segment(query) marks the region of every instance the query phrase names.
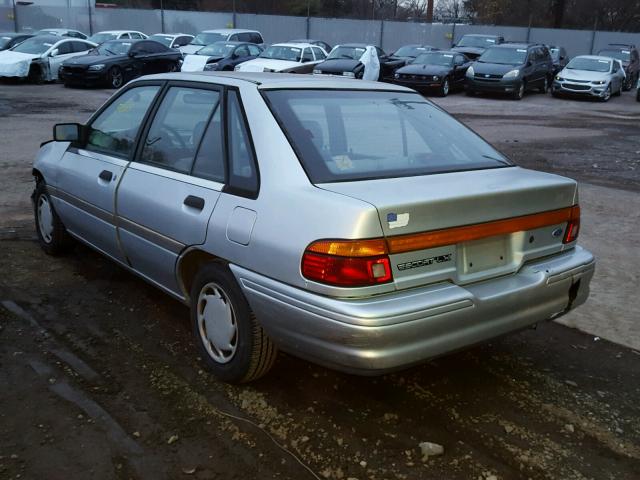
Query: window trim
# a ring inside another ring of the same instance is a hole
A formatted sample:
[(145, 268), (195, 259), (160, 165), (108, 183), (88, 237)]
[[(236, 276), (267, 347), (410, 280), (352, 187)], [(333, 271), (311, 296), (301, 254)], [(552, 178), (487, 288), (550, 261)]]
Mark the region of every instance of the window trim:
[[(241, 93), (239, 87), (226, 85), (224, 95), (224, 106), (223, 113), (225, 114), (224, 119), (224, 148), (226, 160), (226, 172), (225, 185), (222, 192), (254, 200), (259, 197), (261, 182), (260, 170), (258, 164), (257, 155), (251, 131)], [(230, 91), (237, 94), (238, 103), (240, 111), (240, 121), (243, 122), (247, 136), (248, 146), (251, 152), (252, 156), (251, 160), (253, 164), (256, 178), (256, 186), (255, 191), (241, 188), (231, 185), (230, 181), (231, 163), (231, 157), (229, 153), (229, 111), (228, 104)]]
[(92, 125), (100, 115), (123, 95), (134, 88), (149, 86), (155, 86), (159, 88), (147, 111), (144, 116), (139, 129), (134, 140), (134, 147), (128, 156), (115, 154), (116, 153), (89, 147), (88, 138), (84, 138), (80, 145), (75, 145), (76, 149), (79, 147), (90, 152), (94, 152), (103, 155), (109, 156), (130, 162), (134, 159), (140, 143), (141, 134), (146, 127), (151, 113), (155, 111), (159, 99), (163, 94), (167, 82), (163, 81), (140, 81), (130, 84), (123, 88), (115, 95), (102, 105), (88, 120), (85, 125), (86, 133), (88, 134)]
[[(165, 86), (158, 96), (149, 116), (145, 121), (136, 142), (136, 147), (133, 156), (130, 161), (140, 165), (145, 165), (161, 169), (165, 171), (189, 176), (207, 181), (211, 181), (217, 183), (221, 183), (216, 181), (192, 174), (193, 168), (205, 133), (211, 119), (211, 113), (208, 117), (206, 127), (195, 151), (189, 172), (185, 172), (165, 166), (143, 161), (141, 159), (143, 148), (142, 140), (147, 136), (159, 109), (167, 94), (170, 88), (175, 87), (217, 91), (221, 97), (224, 93), (224, 89), (222, 85), (199, 82), (168, 81)], [(223, 144), (223, 151), (225, 158), (225, 167), (228, 162), (226, 160), (226, 152)], [(223, 107), (222, 114), (225, 112)], [(224, 179), (226, 184), (227, 178)], [(220, 100), (221, 105), (223, 100)]]

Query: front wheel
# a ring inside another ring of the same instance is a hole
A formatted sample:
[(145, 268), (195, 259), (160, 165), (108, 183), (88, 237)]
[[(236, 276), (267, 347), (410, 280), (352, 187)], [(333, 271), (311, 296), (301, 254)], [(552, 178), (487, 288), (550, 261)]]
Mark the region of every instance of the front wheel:
[(197, 344), (209, 369), (221, 380), (231, 383), (245, 383), (259, 378), (269, 371), (276, 359), (277, 349), (261, 327), (230, 270), (224, 265), (217, 263), (207, 263), (196, 274), (191, 291), (191, 317), (193, 333)]
[(601, 98), (602, 103), (603, 102), (606, 102), (610, 100), (612, 93), (611, 85), (609, 84), (603, 94)]
[(513, 99), (518, 100), (522, 100), (524, 96), (525, 90), (525, 84), (526, 83), (522, 82), (519, 87), (514, 93), (513, 95)]
[(34, 205), (34, 215), (38, 240), (41, 247), (47, 254), (55, 256), (65, 252), (70, 245), (71, 239), (55, 210), (44, 182), (40, 181), (37, 185), (33, 195)]
[(115, 66), (108, 71), (108, 82), (110, 87), (116, 89), (121, 88), (124, 83), (124, 75), (122, 71), (119, 67)]
[(547, 76), (546, 78), (545, 76), (544, 81), (540, 88), (540, 93), (544, 94), (548, 93), (549, 87), (549, 82)]
[(449, 78), (445, 78), (442, 85), (441, 86), (439, 92), (440, 97), (445, 97), (449, 94), (450, 88)]

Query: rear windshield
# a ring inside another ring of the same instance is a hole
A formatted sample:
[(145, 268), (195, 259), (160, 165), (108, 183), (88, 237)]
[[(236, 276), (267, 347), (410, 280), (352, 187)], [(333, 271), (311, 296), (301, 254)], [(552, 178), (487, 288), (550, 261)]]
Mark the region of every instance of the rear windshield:
[(497, 44), (495, 37), (470, 36), (464, 35), (461, 39), (457, 45), (457, 46), (462, 47), (473, 47), (486, 48)]
[(296, 90), (266, 90), (264, 94), (274, 114), (287, 135), (312, 183), (322, 183), (423, 175), (436, 173), (504, 167), (512, 165), (482, 139), (450, 116), (415, 93), (371, 91), (323, 90)]
[(631, 58), (631, 51), (624, 49), (609, 49), (600, 51), (598, 55), (602, 56), (611, 57), (620, 60), (624, 62), (629, 62)]

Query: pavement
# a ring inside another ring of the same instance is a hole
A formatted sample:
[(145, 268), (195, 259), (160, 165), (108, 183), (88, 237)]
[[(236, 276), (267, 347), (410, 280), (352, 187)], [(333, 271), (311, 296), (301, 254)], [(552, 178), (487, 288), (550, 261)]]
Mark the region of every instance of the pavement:
[[(0, 479), (130, 479), (231, 479), (262, 478), (299, 479), (637, 479), (640, 465), (640, 333), (638, 329), (639, 213), (640, 106), (629, 92), (606, 103), (560, 100), (534, 93), (520, 102), (493, 98), (469, 98), (460, 94), (433, 100), (473, 128), (521, 165), (571, 176), (579, 180), (583, 221), (580, 243), (596, 253), (599, 263), (588, 303), (562, 319), (563, 324), (552, 322), (392, 375), (368, 379), (337, 373), (282, 354), (270, 374), (256, 383), (239, 387), (222, 384), (206, 373), (191, 340), (187, 310), (182, 305), (80, 244), (66, 257), (48, 258), (35, 243), (29, 195), (33, 187), (29, 170), (40, 142), (50, 139), (53, 122), (83, 121), (113, 92), (106, 90), (70, 90), (57, 85), (0, 84), (0, 132), (3, 143), (0, 155), (0, 337), (0, 474)], [(445, 453), (423, 459), (421, 442), (441, 444)]]

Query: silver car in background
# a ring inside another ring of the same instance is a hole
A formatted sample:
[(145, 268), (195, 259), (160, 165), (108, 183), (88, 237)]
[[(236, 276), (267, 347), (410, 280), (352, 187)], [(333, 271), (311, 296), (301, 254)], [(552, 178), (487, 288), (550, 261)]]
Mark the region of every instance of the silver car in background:
[(575, 57), (555, 76), (551, 91), (554, 96), (566, 95), (594, 97), (606, 102), (614, 95), (620, 95), (623, 89), (625, 74), (620, 61), (609, 57), (586, 55)]
[(518, 168), (451, 116), (408, 88), (376, 82), (291, 74), (224, 72), (163, 74), (134, 79), (116, 94), (84, 124), (57, 124), (53, 140), (42, 146), (32, 169), (37, 184), (33, 196), (37, 232), (41, 246), (49, 255), (64, 252), (71, 238), (80, 240), (189, 306), (194, 338), (207, 365), (219, 378), (231, 382), (248, 382), (268, 372), (279, 349), (336, 369), (359, 374), (378, 374), (400, 369), (561, 315), (586, 301), (595, 264), (593, 255), (577, 245), (580, 217), (576, 182), (560, 176)]

